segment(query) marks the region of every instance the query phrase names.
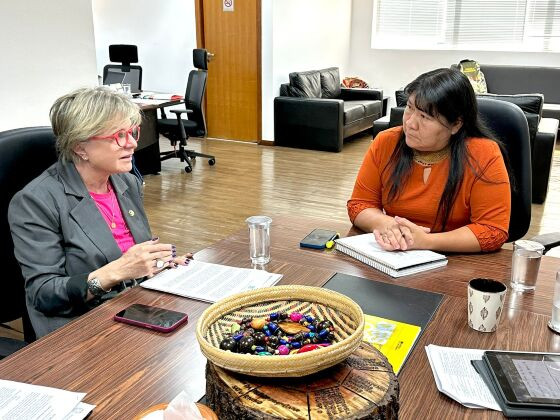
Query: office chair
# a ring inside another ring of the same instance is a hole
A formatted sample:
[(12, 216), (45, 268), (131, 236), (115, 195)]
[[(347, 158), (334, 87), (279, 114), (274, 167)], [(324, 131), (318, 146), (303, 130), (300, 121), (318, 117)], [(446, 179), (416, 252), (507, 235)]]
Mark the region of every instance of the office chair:
[(521, 238), (527, 233), (531, 219), (531, 196), (532, 192), (531, 181), (531, 157), (529, 131), (526, 117), (519, 107), (507, 102), (483, 98), (477, 98), (480, 116), (498, 139), (502, 141), (505, 147), (511, 170), (515, 179), (516, 188), (511, 190), (511, 210), (508, 242), (511, 242)]
[[(203, 49), (193, 49), (193, 65), (198, 70), (192, 70), (189, 74), (185, 97), (185, 110), (170, 110), (176, 115), (176, 119), (167, 119), (163, 109), (162, 110), (162, 118), (158, 119), (157, 128), (159, 133), (170, 139), (172, 145), (174, 150), (167, 152), (161, 152), (161, 161), (177, 157), (182, 162), (186, 162), (185, 171), (189, 174), (192, 170), (192, 161), (197, 157), (201, 157), (208, 158), (208, 162), (211, 167), (215, 164), (215, 156), (205, 154), (185, 149), (189, 135), (201, 137), (206, 136), (206, 126), (202, 106), (203, 97), (205, 92), (207, 78), (208, 58), (208, 52)], [(188, 120), (182, 119), (180, 115), (187, 112)], [(175, 149), (178, 142), (179, 144), (179, 150)]]
[[(508, 156), (510, 168), (515, 179), (515, 187), (511, 191), (511, 210), (508, 242), (512, 242), (521, 238), (527, 233), (531, 220), (532, 182), (531, 148), (527, 118), (521, 109), (512, 103), (493, 99), (478, 97), (477, 101), (481, 117), (497, 138), (503, 142)], [(553, 247), (560, 245), (560, 233), (555, 232), (536, 236), (530, 239), (541, 243), (545, 248), (545, 253)]]
[(13, 244), (7, 217), (8, 206), (14, 194), (36, 177), (57, 160), (54, 135), (50, 127), (31, 127), (0, 132), (0, 198), (0, 253), (3, 257), (2, 270), (3, 282), (0, 297), (0, 323), (12, 321), (19, 318), (23, 318), (24, 338), (26, 343), (15, 340), (0, 338), (0, 357), (4, 357), (14, 351), (35, 340), (35, 334), (28, 317), (25, 302), (24, 281), (20, 267), (14, 255)]
[(116, 45), (109, 45), (109, 57), (111, 62), (116, 62), (122, 64), (109, 64), (104, 67), (103, 74), (103, 84), (107, 85), (115, 83), (122, 83), (131, 84), (131, 93), (140, 93), (142, 85), (142, 70), (141, 66), (130, 64), (138, 62), (138, 54), (136, 45), (114, 44)]

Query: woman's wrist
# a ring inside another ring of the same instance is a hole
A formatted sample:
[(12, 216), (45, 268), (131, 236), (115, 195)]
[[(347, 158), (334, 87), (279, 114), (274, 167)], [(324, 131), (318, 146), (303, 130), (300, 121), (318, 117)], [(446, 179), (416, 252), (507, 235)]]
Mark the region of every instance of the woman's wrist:
[(122, 280), (121, 279), (117, 271), (113, 266), (115, 262), (112, 262), (90, 273), (88, 280), (93, 278), (97, 278), (103, 290), (108, 291)]
[(373, 232), (374, 229), (380, 230), (384, 230), (387, 225), (394, 221), (392, 217), (385, 214), (378, 208), (367, 208), (358, 214), (354, 221), (354, 225), (366, 232)]

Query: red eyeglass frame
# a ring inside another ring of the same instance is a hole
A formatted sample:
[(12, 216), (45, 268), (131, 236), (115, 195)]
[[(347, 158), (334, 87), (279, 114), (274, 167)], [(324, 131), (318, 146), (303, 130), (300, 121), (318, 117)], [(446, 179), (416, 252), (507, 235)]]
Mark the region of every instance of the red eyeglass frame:
[[(125, 147), (129, 140), (128, 139), (129, 136), (133, 138), (137, 143), (140, 137), (140, 125), (135, 125), (126, 130), (122, 129), (116, 132), (109, 136), (95, 136), (90, 138), (90, 140), (105, 139), (114, 139), (119, 147)], [(124, 143), (118, 134), (122, 132), (126, 132), (126, 137), (124, 137)], [(136, 137), (132, 134), (135, 129), (137, 133)]]

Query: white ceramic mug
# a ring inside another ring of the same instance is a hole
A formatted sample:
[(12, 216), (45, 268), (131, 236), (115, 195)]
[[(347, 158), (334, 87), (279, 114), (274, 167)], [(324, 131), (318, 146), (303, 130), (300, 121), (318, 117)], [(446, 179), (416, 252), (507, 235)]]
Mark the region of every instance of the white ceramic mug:
[(501, 282), (491, 279), (478, 278), (470, 280), (468, 287), (468, 323), (471, 328), (481, 332), (492, 332), (496, 331), (502, 312), (507, 290), (507, 286)]

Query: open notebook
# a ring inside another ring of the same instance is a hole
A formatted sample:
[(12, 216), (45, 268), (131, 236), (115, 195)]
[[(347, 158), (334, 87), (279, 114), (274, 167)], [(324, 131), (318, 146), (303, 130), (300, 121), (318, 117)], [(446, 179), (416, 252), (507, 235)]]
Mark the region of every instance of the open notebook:
[(355, 258), (393, 277), (399, 277), (417, 273), (446, 265), (448, 261), (445, 255), (426, 250), (394, 251), (385, 251), (378, 245), (373, 234), (369, 233), (339, 239), (335, 241), (337, 250)]

